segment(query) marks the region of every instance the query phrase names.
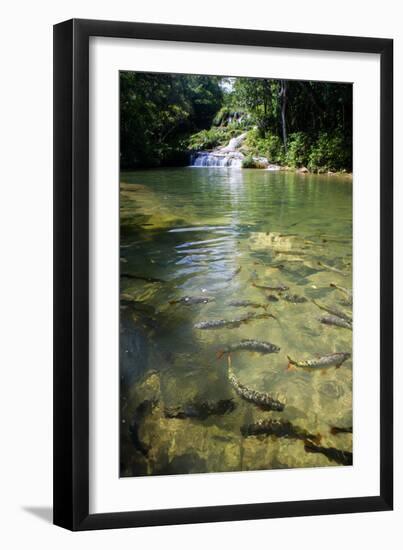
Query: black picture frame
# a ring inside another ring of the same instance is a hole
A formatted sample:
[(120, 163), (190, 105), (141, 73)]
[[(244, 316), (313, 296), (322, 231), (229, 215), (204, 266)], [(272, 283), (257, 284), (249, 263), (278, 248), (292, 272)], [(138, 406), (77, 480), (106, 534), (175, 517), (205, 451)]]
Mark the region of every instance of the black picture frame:
[[(73, 19), (54, 26), (54, 524), (72, 530), (84, 530), (224, 521), (391, 510), (393, 505), (393, 185), (393, 39), (319, 35), (265, 31)], [(89, 182), (89, 40), (91, 36), (271, 47), (380, 54), (381, 63), (380, 180), (381, 237), (380, 354), (380, 493), (374, 496), (336, 499), (248, 504), (94, 514), (89, 513)]]

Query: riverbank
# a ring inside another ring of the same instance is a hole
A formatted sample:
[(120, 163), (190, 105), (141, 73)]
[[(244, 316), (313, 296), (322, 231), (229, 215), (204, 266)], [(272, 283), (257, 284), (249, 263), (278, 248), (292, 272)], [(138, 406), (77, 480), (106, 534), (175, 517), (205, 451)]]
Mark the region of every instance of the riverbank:
[[(205, 145), (210, 145), (211, 141), (204, 139), (208, 131), (204, 131), (189, 139), (190, 160), (189, 165), (197, 167), (231, 167), (249, 169), (261, 169), (273, 171), (285, 170), (305, 174), (311, 173), (335, 175), (340, 174), (353, 175), (344, 168), (335, 169), (336, 164), (328, 161), (320, 166), (313, 164), (314, 151), (309, 149), (305, 143), (305, 154), (291, 140), (290, 149), (285, 150), (284, 146), (278, 144), (280, 151), (269, 150), (268, 139), (261, 139), (257, 144), (254, 140), (256, 134), (255, 129), (250, 130), (230, 138), (228, 142), (223, 143), (224, 137), (229, 134), (221, 128), (220, 139), (221, 143), (213, 148), (206, 148)], [(300, 137), (299, 144), (304, 143), (304, 138)]]
[(307, 134), (300, 132), (290, 135), (286, 145), (276, 136), (269, 134), (265, 137), (261, 137), (256, 127), (234, 135), (234, 128), (221, 127), (203, 131), (190, 137), (188, 143), (188, 149), (190, 153), (190, 164), (194, 166), (226, 166), (253, 169), (282, 170), (291, 170), (302, 174), (311, 173), (326, 173), (331, 174), (350, 173), (347, 168), (349, 164), (343, 153), (344, 144), (336, 132), (331, 136), (327, 134), (320, 134), (316, 141), (309, 138)]

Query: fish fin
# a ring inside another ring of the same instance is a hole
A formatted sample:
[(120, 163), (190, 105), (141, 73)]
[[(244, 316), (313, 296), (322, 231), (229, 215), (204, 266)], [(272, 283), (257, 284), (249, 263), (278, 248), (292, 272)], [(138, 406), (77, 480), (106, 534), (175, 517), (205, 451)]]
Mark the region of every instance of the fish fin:
[(289, 362), (287, 366), (286, 371), (295, 371), (296, 369), (296, 367), (293, 363)]
[(342, 365), (342, 363), (338, 364), (334, 367), (337, 369), (339, 369)]
[(319, 433), (318, 433), (313, 440), (316, 445), (320, 445), (322, 439), (322, 435)]
[(228, 353), (227, 361), (229, 369), (230, 368), (232, 368), (232, 364), (231, 355), (232, 354)]
[(220, 350), (216, 352), (216, 359), (219, 360), (221, 359), (226, 352), (225, 350)]
[(321, 374), (322, 376), (327, 375), (327, 370), (325, 369), (321, 371)]
[(172, 300), (168, 302), (170, 304), (168, 305), (173, 305), (178, 303), (178, 301), (176, 300)]

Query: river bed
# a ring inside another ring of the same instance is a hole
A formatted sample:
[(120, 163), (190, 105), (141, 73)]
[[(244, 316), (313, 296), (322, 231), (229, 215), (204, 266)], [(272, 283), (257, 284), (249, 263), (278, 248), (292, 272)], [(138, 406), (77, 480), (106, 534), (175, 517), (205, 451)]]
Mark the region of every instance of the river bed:
[[(346, 303), (346, 296), (332, 284), (352, 288), (352, 183), (350, 177), (228, 168), (189, 168), (121, 172), (120, 211), (120, 279), (121, 295), (120, 318), (120, 446), (121, 476), (197, 473), (341, 465), (321, 452), (308, 452), (312, 440), (290, 435), (244, 436), (240, 429), (260, 420), (271, 419), (316, 436), (315, 446), (352, 452), (352, 433), (331, 433), (332, 427), (352, 428), (352, 359), (347, 359), (340, 368), (316, 369), (288, 368), (288, 356), (301, 360), (338, 352), (352, 353), (352, 331), (347, 328), (322, 324), (319, 319), (326, 314), (313, 301), (351, 314), (352, 307)], [(268, 393), (286, 405), (282, 411), (263, 410), (238, 395), (228, 376), (228, 355), (219, 352), (244, 339), (269, 342), (279, 347), (279, 352), (266, 355), (242, 351), (231, 353), (232, 368), (241, 384), (260, 392)], [(194, 327), (203, 322), (242, 319), (238, 325), (206, 330)], [(212, 414), (196, 414), (220, 402), (232, 404), (227, 410)], [(249, 301), (254, 307), (231, 305), (235, 301)], [(287, 291), (268, 291), (262, 287), (287, 287)], [(186, 303), (185, 297), (201, 298), (195, 303)], [(185, 412), (175, 417), (173, 410)]]

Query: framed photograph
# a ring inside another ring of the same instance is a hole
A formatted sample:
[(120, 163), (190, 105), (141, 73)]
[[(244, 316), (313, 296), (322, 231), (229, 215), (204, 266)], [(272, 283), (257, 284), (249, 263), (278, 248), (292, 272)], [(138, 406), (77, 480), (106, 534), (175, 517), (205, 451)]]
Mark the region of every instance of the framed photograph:
[(54, 26), (54, 524), (73, 530), (82, 530), (390, 510), (393, 505), (393, 143), (393, 40), (384, 39), (72, 19)]

